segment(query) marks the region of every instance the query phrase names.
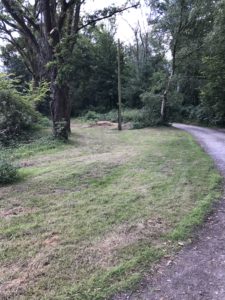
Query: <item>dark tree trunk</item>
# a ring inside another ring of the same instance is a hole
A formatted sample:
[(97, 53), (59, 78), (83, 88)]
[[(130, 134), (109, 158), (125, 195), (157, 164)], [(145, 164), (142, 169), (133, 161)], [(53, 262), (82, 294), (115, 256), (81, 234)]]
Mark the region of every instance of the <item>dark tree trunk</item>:
[[(0, 18), (1, 25), (0, 31), (3, 32), (7, 39), (17, 50), (23, 58), (28, 69), (33, 75), (39, 76), (34, 79), (34, 87), (38, 84), (38, 80), (47, 79), (51, 84), (51, 94), (52, 100), (50, 105), (53, 123), (53, 132), (55, 137), (60, 138), (67, 139), (70, 132), (70, 123), (71, 105), (69, 99), (69, 90), (66, 82), (62, 82), (58, 83), (57, 76), (60, 69), (65, 63), (63, 54), (61, 57), (62, 44), (72, 56), (73, 49), (76, 43), (78, 32), (98, 22), (111, 17), (117, 13), (121, 13), (129, 8), (136, 7), (139, 5), (124, 6), (113, 9), (99, 11), (96, 15), (88, 16), (86, 22), (80, 18), (80, 14), (81, 8), (85, 1), (83, 0), (65, 0), (61, 1), (51, 0), (26, 1), (4, 0), (0, 0), (1, 13)], [(25, 44), (21, 46), (17, 39), (12, 32), (16, 32)], [(50, 62), (52, 67), (46, 67)], [(19, 5), (20, 2), (25, 5)]]
[(58, 83), (54, 83), (52, 86), (52, 95), (51, 110), (53, 125), (53, 133), (56, 138), (64, 139), (67, 140), (68, 136), (71, 131), (70, 127), (70, 123), (71, 107), (69, 99), (69, 90), (68, 86), (64, 84), (60, 85)]

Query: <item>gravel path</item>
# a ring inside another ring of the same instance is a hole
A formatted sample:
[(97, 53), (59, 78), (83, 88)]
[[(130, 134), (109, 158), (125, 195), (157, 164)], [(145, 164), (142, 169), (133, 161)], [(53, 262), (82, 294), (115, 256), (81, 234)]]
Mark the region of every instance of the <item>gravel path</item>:
[[(117, 300), (180, 300), (225, 300), (225, 201), (221, 201), (215, 208), (215, 210), (204, 226), (199, 232), (195, 242), (183, 249), (168, 267), (166, 262), (162, 264), (157, 273), (153, 278), (148, 279), (143, 288), (138, 292), (131, 295), (126, 294), (118, 297)], [(174, 127), (187, 131), (192, 134), (205, 150), (214, 160), (216, 165), (225, 178), (225, 131), (198, 127), (180, 124), (173, 124)]]

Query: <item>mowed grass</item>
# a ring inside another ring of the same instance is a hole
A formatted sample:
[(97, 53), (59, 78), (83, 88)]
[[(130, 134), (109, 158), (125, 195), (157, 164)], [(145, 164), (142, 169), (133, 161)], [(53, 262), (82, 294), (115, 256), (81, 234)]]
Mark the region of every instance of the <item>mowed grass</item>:
[(0, 299), (61, 299), (94, 300), (107, 299), (120, 290), (134, 287), (159, 259), (174, 252), (178, 247), (179, 242), (189, 237), (194, 227), (202, 222), (212, 203), (221, 196), (220, 188), (221, 178), (215, 169), (211, 160), (188, 134), (171, 128), (117, 131), (109, 128), (89, 127), (82, 124), (73, 124), (73, 133), (69, 145), (45, 146), (41, 143), (37, 146), (27, 145), (15, 152), (16, 162), (23, 168), (19, 171), (24, 180), (14, 185), (0, 188), (0, 235)]

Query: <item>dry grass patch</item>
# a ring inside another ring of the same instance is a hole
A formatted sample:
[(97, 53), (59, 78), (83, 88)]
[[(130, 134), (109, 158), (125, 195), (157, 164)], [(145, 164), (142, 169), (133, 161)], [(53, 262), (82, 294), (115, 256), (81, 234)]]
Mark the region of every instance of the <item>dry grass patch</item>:
[(95, 264), (104, 268), (109, 268), (116, 265), (118, 261), (117, 255), (119, 251), (129, 246), (137, 244), (147, 239), (156, 245), (160, 242), (160, 238), (167, 233), (168, 227), (164, 220), (159, 218), (157, 219), (145, 220), (132, 224), (124, 224), (120, 226), (113, 231), (108, 233), (104, 236), (100, 238), (91, 245), (87, 250), (90, 255), (95, 258)]
[(23, 295), (27, 288), (35, 284), (39, 277), (43, 277), (47, 274), (49, 265), (50, 265), (51, 257), (53, 255), (55, 247), (59, 244), (60, 239), (58, 235), (52, 233), (52, 236), (47, 238), (42, 242), (41, 247), (38, 253), (31, 258), (25, 261), (17, 261), (1, 268), (1, 275), (0, 296), (4, 299), (16, 299)]
[[(186, 133), (167, 128), (119, 131), (102, 126), (91, 128), (86, 125), (73, 124), (73, 132), (70, 144), (57, 146), (47, 145), (26, 145), (15, 150), (16, 163), (24, 167), (20, 171), (25, 181), (0, 189), (0, 244), (1, 296), (19, 300), (30, 299), (56, 299), (101, 300), (106, 299), (119, 290), (132, 286), (153, 263), (177, 245), (175, 238), (184, 239), (194, 226), (202, 221), (211, 204), (220, 194), (219, 188), (220, 178), (213, 166), (212, 162)], [(31, 153), (29, 147), (36, 150)]]
[(13, 217), (20, 216), (27, 214), (33, 213), (37, 210), (31, 208), (27, 208), (19, 206), (17, 207), (16, 207), (9, 209), (0, 210), (0, 217), (3, 218), (7, 218), (5, 219)]

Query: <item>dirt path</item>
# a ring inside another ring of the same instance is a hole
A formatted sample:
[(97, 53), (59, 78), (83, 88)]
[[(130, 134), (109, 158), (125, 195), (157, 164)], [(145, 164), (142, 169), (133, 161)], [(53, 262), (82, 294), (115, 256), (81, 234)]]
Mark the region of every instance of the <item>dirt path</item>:
[[(162, 264), (155, 275), (146, 281), (143, 288), (138, 293), (122, 295), (116, 299), (126, 300), (124, 299), (134, 300), (195, 300), (225, 300), (225, 202), (221, 201), (215, 208), (214, 212), (201, 230), (193, 243), (182, 250), (168, 266), (168, 261)], [(191, 126), (179, 124), (174, 124), (174, 127), (187, 131), (193, 135), (205, 150), (214, 159), (215, 163), (225, 178), (225, 132), (222, 130), (216, 130), (195, 126)]]

